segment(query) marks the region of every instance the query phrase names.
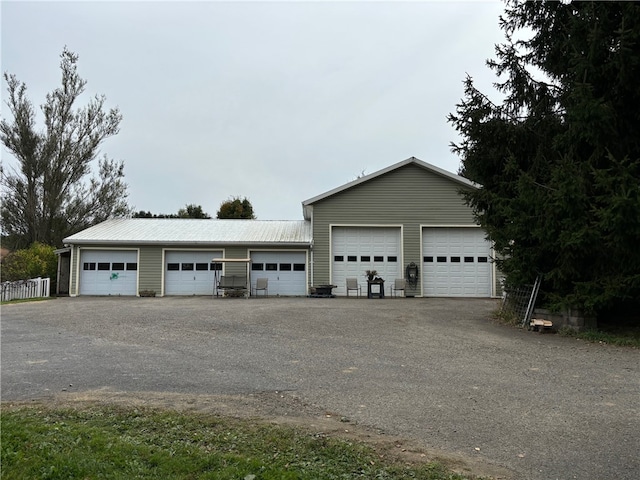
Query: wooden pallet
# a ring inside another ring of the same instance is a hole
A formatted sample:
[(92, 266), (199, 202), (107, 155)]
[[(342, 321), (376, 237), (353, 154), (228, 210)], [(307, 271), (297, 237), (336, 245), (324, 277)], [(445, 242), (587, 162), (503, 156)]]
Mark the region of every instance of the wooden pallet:
[(535, 331), (541, 331), (548, 330), (552, 329), (553, 325), (552, 321), (548, 320), (540, 319), (531, 319), (530, 323), (530, 327)]

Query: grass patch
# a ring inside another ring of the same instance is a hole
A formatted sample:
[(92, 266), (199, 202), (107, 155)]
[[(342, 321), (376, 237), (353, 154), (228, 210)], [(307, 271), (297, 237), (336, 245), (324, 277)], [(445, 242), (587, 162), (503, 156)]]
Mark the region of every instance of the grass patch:
[[(600, 343), (627, 347), (640, 348), (640, 322), (636, 321), (613, 323), (599, 322), (597, 329), (592, 329), (581, 331), (577, 331), (570, 327), (562, 327), (556, 330), (557, 334), (561, 336), (571, 337), (594, 343)], [(497, 323), (504, 325), (522, 328), (521, 320), (512, 312), (507, 309), (496, 309), (492, 315), (492, 319)]]
[(558, 335), (573, 337), (593, 343), (598, 343), (629, 347), (640, 348), (640, 326), (635, 328), (615, 329), (611, 330), (603, 329), (591, 329), (578, 332), (571, 328), (562, 328), (558, 330)]
[(383, 458), (370, 446), (299, 429), (216, 416), (114, 406), (93, 406), (78, 408), (51, 408), (39, 405), (16, 407), (3, 406), (1, 420), (1, 477), (8, 479), (83, 479), (90, 478), (127, 479), (190, 479), (243, 480), (344, 479), (362, 478), (381, 479), (462, 480), (468, 477), (449, 472), (441, 465), (434, 463), (409, 465), (397, 460)]
[(35, 302), (49, 300), (54, 297), (37, 297), (39, 298), (20, 299), (16, 299), (8, 301), (4, 301), (0, 302), (0, 305), (15, 304), (22, 303)]
[(499, 308), (494, 310), (492, 314), (492, 319), (497, 323), (509, 326), (520, 327), (522, 324), (522, 319), (517, 316), (512, 310), (503, 308)]

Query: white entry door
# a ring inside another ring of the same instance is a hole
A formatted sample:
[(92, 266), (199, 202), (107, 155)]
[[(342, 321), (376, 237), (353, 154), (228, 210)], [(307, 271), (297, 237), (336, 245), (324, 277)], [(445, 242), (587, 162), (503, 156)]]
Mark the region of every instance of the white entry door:
[(138, 262), (137, 251), (119, 250), (100, 250), (82, 249), (80, 255), (79, 295), (136, 295)]
[(165, 255), (165, 295), (212, 295), (214, 290), (215, 267), (220, 268), (220, 264), (213, 264), (211, 259), (222, 257), (222, 251), (167, 251)]
[(423, 228), (423, 292), (425, 296), (464, 297), (490, 297), (492, 289), (491, 243), (484, 239), (485, 233), (481, 228), (434, 228)]
[(288, 296), (303, 296), (307, 294), (307, 261), (306, 252), (276, 251), (255, 251), (250, 254), (251, 262), (251, 287), (254, 288), (256, 283), (257, 278), (268, 278), (268, 292), (269, 296), (277, 295)]
[(356, 277), (365, 295), (367, 286), (365, 271), (370, 270), (376, 270), (378, 276), (384, 279), (388, 287), (398, 278), (402, 278), (401, 237), (401, 229), (397, 227), (333, 227), (332, 232), (332, 281), (337, 287), (332, 291), (337, 295), (346, 295), (346, 278)]

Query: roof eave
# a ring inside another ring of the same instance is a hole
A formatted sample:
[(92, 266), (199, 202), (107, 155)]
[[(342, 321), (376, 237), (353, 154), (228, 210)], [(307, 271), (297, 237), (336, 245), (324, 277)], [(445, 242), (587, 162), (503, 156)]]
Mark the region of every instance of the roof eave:
[(310, 247), (312, 241), (280, 242), (261, 242), (257, 241), (239, 242), (235, 241), (221, 242), (187, 241), (147, 241), (125, 240), (109, 240), (103, 239), (101, 240), (83, 240), (65, 241), (66, 244), (77, 246), (126, 246), (130, 247), (141, 246), (179, 246), (183, 247), (188, 246), (216, 247), (235, 246), (276, 246), (289, 247), (293, 246), (298, 247)]
[(368, 175), (362, 177), (302, 202), (303, 210), (306, 208), (319, 201), (351, 188), (409, 164), (415, 164), (423, 168), (457, 183), (464, 187), (477, 189), (481, 187), (480, 185), (467, 179), (436, 166), (423, 161), (414, 157), (409, 158)]

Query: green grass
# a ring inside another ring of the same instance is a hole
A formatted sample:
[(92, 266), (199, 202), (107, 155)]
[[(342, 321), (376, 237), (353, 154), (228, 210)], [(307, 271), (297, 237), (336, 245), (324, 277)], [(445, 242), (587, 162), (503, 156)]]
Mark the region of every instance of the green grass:
[(200, 414), (184, 414), (171, 411), (126, 408), (114, 406), (93, 406), (78, 408), (49, 408), (41, 405), (14, 407), (3, 405), (1, 420), (1, 479), (230, 479), (239, 480), (348, 479), (397, 479), (460, 480), (468, 478), (448, 471), (437, 463), (409, 465), (380, 455), (370, 446), (307, 431), (301, 428), (284, 427), (259, 422)]
[(557, 331), (560, 335), (573, 337), (594, 343), (598, 343), (629, 347), (640, 348), (640, 327), (630, 328), (622, 329), (593, 329), (577, 332), (570, 328), (564, 328)]
[(14, 304), (31, 302), (35, 302), (49, 300), (53, 298), (54, 297), (37, 297), (39, 298), (21, 299), (16, 299), (8, 301), (4, 301), (0, 302), (0, 305)]

